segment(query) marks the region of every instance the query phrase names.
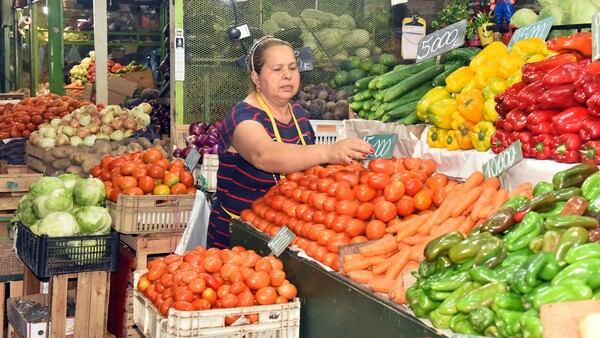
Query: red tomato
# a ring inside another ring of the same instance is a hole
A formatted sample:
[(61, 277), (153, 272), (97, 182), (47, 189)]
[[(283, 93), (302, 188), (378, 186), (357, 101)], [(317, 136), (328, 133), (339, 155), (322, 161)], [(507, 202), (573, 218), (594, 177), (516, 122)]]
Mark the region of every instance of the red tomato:
[(391, 179), (389, 175), (382, 173), (373, 173), (368, 179), (367, 184), (373, 188), (376, 189), (383, 189), (388, 185), (391, 183)]
[(354, 199), (354, 192), (350, 187), (345, 185), (341, 185), (336, 189), (335, 193), (335, 197), (338, 201), (341, 200), (348, 200), (353, 201)]
[(365, 234), (366, 238), (370, 240), (382, 238), (386, 233), (386, 224), (383, 222), (379, 220), (372, 220), (366, 225)]
[(413, 213), (414, 209), (414, 203), (412, 198), (408, 196), (404, 197), (406, 198), (401, 198), (396, 204), (396, 208), (397, 214), (403, 217), (407, 216)]
[(375, 173), (383, 173), (387, 175), (392, 175), (394, 172), (395, 164), (391, 160), (382, 158), (377, 158), (370, 160), (368, 165), (370, 170)]
[(391, 220), (397, 216), (397, 213), (396, 206), (392, 203), (388, 201), (382, 201), (376, 204), (375, 203), (374, 213), (375, 217), (385, 223)]
[(357, 184), (354, 188), (354, 196), (358, 201), (365, 202), (371, 201), (376, 195), (376, 190), (372, 187), (365, 183)]
[(127, 188), (122, 191), (122, 194), (127, 195), (144, 195), (144, 192), (138, 187), (129, 187), (131, 188)]
[(165, 169), (159, 165), (155, 164), (148, 166), (148, 175), (153, 178), (158, 179), (162, 179), (165, 175)]
[(370, 220), (373, 214), (374, 210), (374, 204), (370, 202), (364, 202), (359, 204), (358, 208), (356, 209), (355, 216), (357, 218), (365, 221)]
[(404, 167), (408, 170), (410, 171), (411, 170), (418, 169), (421, 164), (424, 161), (420, 158), (416, 158), (409, 157), (405, 158), (404, 157), (403, 163)]
[(353, 218), (355, 219), (350, 220), (346, 226), (345, 230), (345, 234), (349, 237), (352, 238), (356, 236), (362, 235), (365, 233), (366, 225), (365, 221), (359, 219)]
[(336, 172), (335, 171), (334, 177), (335, 181), (344, 181), (348, 183), (350, 187), (351, 188), (358, 184), (359, 180), (359, 176), (357, 173), (347, 170), (340, 170)]
[(297, 293), (297, 289), (294, 285), (290, 283), (287, 283), (282, 285), (277, 288), (277, 292), (279, 295), (284, 297), (288, 299), (288, 300), (292, 300), (296, 297)]
[(435, 172), (436, 168), (436, 164), (434, 160), (430, 158), (422, 161), (423, 162), (419, 165), (418, 169), (424, 172), (425, 172), (426, 176), (430, 176), (431, 175)]
[(163, 159), (163, 157), (162, 153), (159, 149), (155, 148), (150, 148), (143, 152), (143, 153), (142, 157), (145, 163), (153, 163)]
[(189, 302), (183, 301), (175, 301), (175, 302), (173, 305), (174, 308), (181, 311), (193, 311), (194, 309), (193, 305)]
[(262, 288), (261, 288), (256, 292), (255, 297), (257, 303), (261, 305), (265, 305), (274, 304), (277, 297), (277, 292), (275, 288), (271, 286), (266, 286)]
[(336, 202), (335, 206), (335, 210), (338, 214), (343, 215), (348, 215), (352, 217), (354, 217), (359, 206), (359, 203), (353, 200), (340, 200)]
[(386, 200), (393, 203), (397, 202), (404, 194), (405, 190), (404, 185), (402, 182), (398, 181), (393, 181), (385, 187), (383, 191), (383, 195)]
[(410, 196), (414, 196), (420, 191), (423, 189), (423, 182), (417, 178), (409, 178), (404, 185), (405, 191), (406, 194)]
[(432, 192), (429, 190), (421, 190), (415, 194), (413, 198), (413, 202), (415, 209), (420, 210), (425, 210), (432, 206)]
[(182, 183), (176, 183), (171, 187), (170, 192), (172, 194), (186, 194), (188, 188)]
[(149, 176), (143, 176), (138, 179), (138, 187), (145, 193), (152, 193), (155, 187), (155, 182), (153, 178)]

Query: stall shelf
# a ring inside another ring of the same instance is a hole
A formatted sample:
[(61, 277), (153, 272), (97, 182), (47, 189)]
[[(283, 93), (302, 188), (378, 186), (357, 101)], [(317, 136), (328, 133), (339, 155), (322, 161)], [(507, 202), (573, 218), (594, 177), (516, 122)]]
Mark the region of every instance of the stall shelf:
[[(354, 283), (336, 272), (327, 271), (316, 262), (301, 257), (296, 253), (287, 249), (278, 257), (283, 261), (288, 279), (296, 285), (301, 302), (301, 315), (300, 336), (308, 338), (325, 337), (333, 338), (338, 337), (445, 337), (444, 335), (413, 316), (407, 309), (373, 293), (363, 286)], [(240, 245), (248, 249), (252, 249), (261, 255), (267, 255), (271, 253), (267, 245), (269, 238), (266, 234), (260, 232), (247, 223), (235, 219), (231, 225), (231, 246)]]

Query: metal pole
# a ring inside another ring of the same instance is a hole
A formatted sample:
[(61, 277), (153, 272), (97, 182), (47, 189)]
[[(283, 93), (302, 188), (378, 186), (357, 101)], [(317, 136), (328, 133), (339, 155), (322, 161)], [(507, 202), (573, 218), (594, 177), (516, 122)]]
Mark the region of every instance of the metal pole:
[(51, 92), (60, 95), (64, 95), (63, 71), (64, 59), (63, 23), (63, 10), (61, 1), (47, 1), (48, 13), (48, 42), (49, 86)]
[(106, 71), (97, 71), (99, 70), (107, 70), (108, 47), (107, 46), (107, 0), (95, 0), (93, 4), (94, 20), (94, 43), (96, 71), (95, 81), (96, 93), (96, 102), (97, 104), (101, 103), (107, 106), (108, 102), (108, 77)]
[(31, 20), (29, 27), (30, 61), (30, 96), (32, 97), (36, 96), (39, 79), (39, 71), (40, 65), (38, 64), (39, 60), (39, 48), (37, 36), (37, 14), (38, 2), (36, 1), (28, 0), (28, 7), (29, 13)]
[(23, 43), (21, 35), (18, 31), (18, 21), (16, 8), (17, 7), (13, 6), (13, 26), (14, 42), (13, 46), (14, 50), (14, 67), (15, 80), (14, 85), (12, 89), (20, 89), (23, 85), (23, 70), (22, 53)]

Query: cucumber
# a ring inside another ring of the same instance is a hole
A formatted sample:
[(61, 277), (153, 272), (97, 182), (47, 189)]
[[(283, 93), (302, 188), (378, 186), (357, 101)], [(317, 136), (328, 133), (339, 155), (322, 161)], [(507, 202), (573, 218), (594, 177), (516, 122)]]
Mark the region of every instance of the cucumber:
[(367, 117), (367, 114), (368, 112), (364, 110), (360, 110), (358, 113), (358, 116), (364, 119), (368, 118)]
[(375, 90), (377, 89), (376, 85), (379, 80), (379, 76), (375, 76), (368, 84), (368, 89)]
[(445, 86), (445, 79), (452, 73), (459, 68), (465, 65), (465, 62), (462, 60), (457, 60), (450, 63), (448, 63), (444, 64), (444, 72), (443, 72), (437, 76), (432, 80), (432, 85), (433, 87), (438, 86)]
[(386, 113), (390, 116), (391, 119), (398, 119), (403, 118), (408, 115), (412, 112), (416, 112), (416, 108), (417, 104), (420, 101), (416, 100), (405, 104), (395, 108)]
[(359, 92), (354, 95), (354, 100), (357, 101), (363, 101), (367, 99), (369, 99), (373, 97), (376, 91), (367, 89)]
[(435, 65), (436, 61), (434, 57), (425, 61), (421, 63), (408, 65), (397, 70), (394, 70), (382, 75), (377, 83), (377, 88), (381, 89), (390, 87), (403, 80), (410, 76), (430, 67)]
[(461, 60), (466, 64), (470, 63), (471, 59), (481, 51), (481, 49), (476, 47), (470, 47), (466, 48), (457, 48), (449, 51), (441, 55), (441, 63), (445, 64), (454, 61)]
[(383, 105), (383, 102), (375, 100), (374, 100), (373, 104), (370, 110), (374, 112), (382, 105)]
[(374, 97), (378, 100), (383, 102), (384, 97), (387, 92), (391, 87), (390, 88), (382, 89), (378, 90), (375, 94)]
[(378, 77), (376, 76), (368, 76), (355, 81), (355, 87), (360, 90), (370, 89), (374, 89), (368, 87), (369, 83)]
[(373, 98), (370, 99), (364, 102), (362, 109), (369, 111), (370, 111), (375, 101), (375, 99)]
[(354, 69), (349, 71), (348, 72), (348, 79), (350, 83), (354, 83), (359, 80), (370, 75), (365, 72), (365, 71), (358, 69)]
[(387, 115), (385, 110), (381, 106), (377, 109), (375, 111), (373, 115), (373, 119), (378, 120), (379, 120), (385, 115)]
[(390, 102), (412, 90), (419, 87), (425, 83), (429, 82), (438, 75), (442, 73), (444, 69), (444, 65), (433, 65), (433, 66), (426, 68), (393, 86), (386, 94), (384, 98), (384, 102)]
[(402, 123), (406, 126), (412, 125), (416, 124), (420, 122), (416, 112), (415, 110), (414, 112), (412, 112), (407, 116), (404, 118)]
[(364, 106), (365, 101), (354, 101), (349, 104), (350, 109), (356, 112), (363, 109), (363, 104)]
[(391, 121), (391, 117), (387, 114), (385, 114), (381, 117), (380, 121), (384, 123), (390, 122)]
[(432, 87), (430, 83), (425, 83), (424, 85), (418, 88), (411, 91), (402, 97), (390, 102), (382, 104), (383, 108), (386, 112), (404, 104), (417, 100), (420, 100)]

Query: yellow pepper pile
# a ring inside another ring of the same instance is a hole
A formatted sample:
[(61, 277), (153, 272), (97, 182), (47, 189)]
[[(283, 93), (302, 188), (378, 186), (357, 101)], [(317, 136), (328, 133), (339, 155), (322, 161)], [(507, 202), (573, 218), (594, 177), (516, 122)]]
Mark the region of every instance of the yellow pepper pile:
[(526, 63), (539, 61), (556, 53), (547, 49), (545, 41), (538, 38), (529, 38), (514, 43), (509, 53), (506, 45), (501, 42), (493, 42), (487, 46), (473, 58), (468, 66), (464, 66), (451, 73), (446, 79), (446, 86), (435, 87), (423, 96), (416, 108), (419, 119), (425, 122), (429, 122), (434, 125), (428, 133), (427, 144), (433, 148), (446, 148), (450, 150), (465, 149), (475, 149), (479, 151), (487, 151), (490, 147), (490, 138), (495, 130), (492, 122), (499, 116), (495, 109), (495, 96), (513, 84), (521, 81), (521, 68)]

